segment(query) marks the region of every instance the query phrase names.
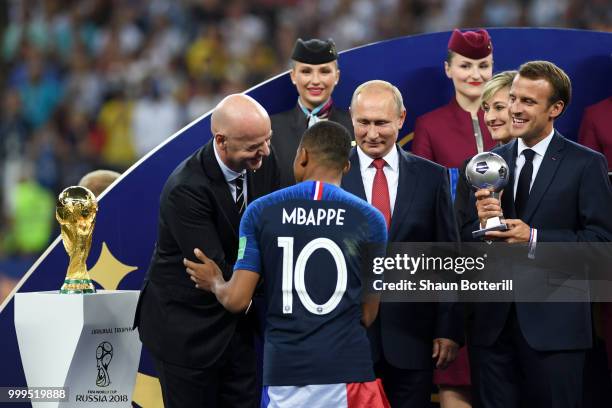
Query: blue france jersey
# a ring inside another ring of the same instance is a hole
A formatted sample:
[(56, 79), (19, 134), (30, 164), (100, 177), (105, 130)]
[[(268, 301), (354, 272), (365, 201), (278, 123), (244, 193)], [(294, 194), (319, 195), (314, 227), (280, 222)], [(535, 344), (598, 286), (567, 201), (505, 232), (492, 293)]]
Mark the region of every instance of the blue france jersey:
[[(364, 243), (385, 243), (387, 238), (386, 224), (381, 213), (366, 202), (334, 185), (312, 181), (306, 181), (258, 199), (248, 206), (240, 224), (240, 249), (234, 269), (243, 269), (262, 274), (267, 305), (264, 356), (263, 385), (298, 385), (361, 382), (374, 380), (370, 348), (365, 329), (361, 323), (362, 284), (361, 267)], [(383, 253), (374, 255), (384, 257), (384, 245), (377, 245)]]

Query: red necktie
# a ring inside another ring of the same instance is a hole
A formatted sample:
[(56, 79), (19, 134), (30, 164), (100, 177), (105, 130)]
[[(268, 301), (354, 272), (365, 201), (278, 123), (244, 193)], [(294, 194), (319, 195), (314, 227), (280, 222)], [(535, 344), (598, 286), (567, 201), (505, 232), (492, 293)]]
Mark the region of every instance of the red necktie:
[(373, 182), (371, 204), (383, 214), (387, 225), (387, 229), (389, 229), (391, 220), (391, 213), (389, 192), (387, 180), (383, 168), (386, 163), (384, 160), (379, 158), (374, 160), (372, 164), (376, 169), (376, 173)]

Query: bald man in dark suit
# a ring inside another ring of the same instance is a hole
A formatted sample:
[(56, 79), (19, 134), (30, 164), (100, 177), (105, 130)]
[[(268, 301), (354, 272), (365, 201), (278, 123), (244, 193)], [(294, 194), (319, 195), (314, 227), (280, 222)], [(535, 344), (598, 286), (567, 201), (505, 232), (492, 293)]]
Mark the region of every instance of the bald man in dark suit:
[(212, 139), (177, 167), (167, 180), (161, 196), (157, 242), (141, 294), (135, 320), (143, 344), (152, 354), (161, 385), (165, 407), (238, 407), (251, 408), (257, 406), (256, 365), (252, 327), (245, 314), (232, 314), (225, 310), (213, 294), (196, 289), (183, 264), (184, 259), (197, 260), (193, 249), (200, 248), (219, 265), (226, 280), (231, 277), (238, 250), (238, 231), (241, 215), (249, 202), (271, 191), (258, 191), (252, 182), (252, 172), (260, 168), (264, 157), (269, 155), (271, 131), (270, 119), (264, 108), (252, 98), (244, 95), (229, 95), (216, 107), (211, 119)]

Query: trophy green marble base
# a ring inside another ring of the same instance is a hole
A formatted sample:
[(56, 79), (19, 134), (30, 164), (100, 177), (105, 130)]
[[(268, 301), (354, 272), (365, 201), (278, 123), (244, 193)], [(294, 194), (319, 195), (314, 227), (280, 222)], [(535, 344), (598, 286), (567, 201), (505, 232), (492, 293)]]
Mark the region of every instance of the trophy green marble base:
[(63, 284), (60, 290), (60, 294), (95, 294), (96, 290), (91, 279), (65, 279)]

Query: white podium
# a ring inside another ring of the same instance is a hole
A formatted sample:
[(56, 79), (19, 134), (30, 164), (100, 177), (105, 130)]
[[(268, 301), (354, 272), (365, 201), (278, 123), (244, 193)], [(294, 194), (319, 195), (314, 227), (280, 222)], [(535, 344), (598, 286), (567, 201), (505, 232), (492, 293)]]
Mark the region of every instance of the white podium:
[(20, 353), (28, 387), (67, 387), (68, 400), (60, 402), (32, 402), (33, 407), (131, 407), (132, 396), (142, 348), (137, 331), (132, 329), (139, 291), (102, 291), (87, 295), (63, 294), (48, 292), (16, 293), (15, 298), (15, 325)]

